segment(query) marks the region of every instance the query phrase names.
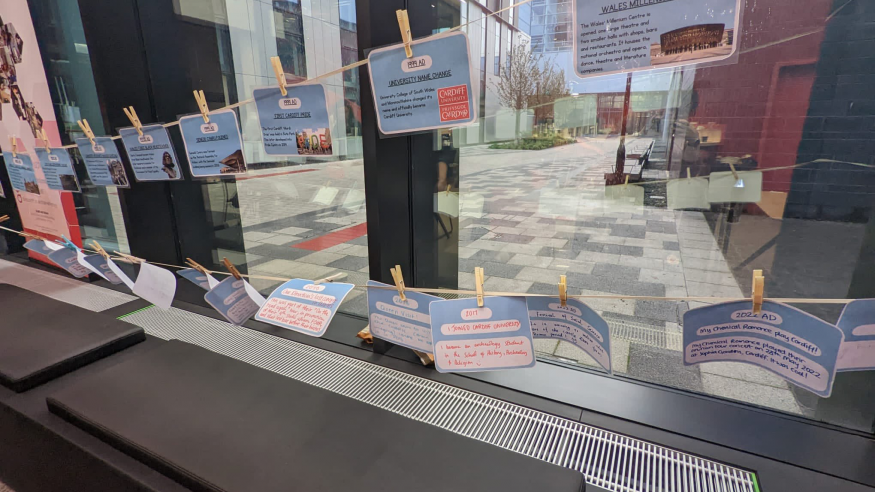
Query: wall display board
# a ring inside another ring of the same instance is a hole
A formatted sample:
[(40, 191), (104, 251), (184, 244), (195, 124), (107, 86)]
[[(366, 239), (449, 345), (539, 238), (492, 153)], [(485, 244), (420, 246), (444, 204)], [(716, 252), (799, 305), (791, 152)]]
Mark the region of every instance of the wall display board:
[(261, 126), (265, 153), (269, 155), (312, 155), (319, 156), (332, 155), (333, 149), (325, 89), (320, 83), (311, 85), (298, 85), (287, 87), (287, 95), (283, 96), (281, 90), (277, 87), (254, 89), (253, 94)]
[(429, 306), (431, 302), (443, 300), (438, 297), (417, 292), (405, 291), (405, 300), (401, 300), (399, 292), (392, 286), (371, 280), (368, 283), (368, 298), (370, 331), (373, 336), (415, 350), (432, 354), (433, 349), (429, 310)]

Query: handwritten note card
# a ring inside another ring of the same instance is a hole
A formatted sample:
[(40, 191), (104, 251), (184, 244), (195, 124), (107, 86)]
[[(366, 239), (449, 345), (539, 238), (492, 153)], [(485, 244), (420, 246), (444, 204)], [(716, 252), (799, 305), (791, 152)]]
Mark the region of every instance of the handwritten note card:
[(370, 332), (374, 336), (408, 348), (432, 354), (433, 349), (429, 310), (430, 303), (434, 301), (441, 301), (441, 298), (422, 293), (405, 291), (406, 300), (401, 300), (396, 287), (374, 281), (368, 281), (368, 296)]
[(171, 272), (162, 268), (146, 263), (141, 263), (138, 276), (132, 290), (134, 294), (152, 303), (160, 308), (165, 310), (170, 308), (176, 291), (176, 276)]
[(485, 297), (483, 307), (478, 307), (476, 298), (432, 302), (430, 306), (431, 326), (436, 368), (441, 372), (470, 372), (531, 367), (535, 365), (531, 327), (525, 297)]
[(737, 301), (712, 305), (687, 311), (683, 317), (684, 359), (685, 365), (716, 361), (737, 361), (759, 366), (772, 372), (788, 381), (823, 397), (828, 397), (831, 392), (835, 374), (836, 362), (843, 336), (839, 328), (788, 305), (768, 301), (764, 302), (760, 314), (753, 314), (750, 301)]
[(541, 297), (528, 297), (527, 301), (532, 331), (534, 338), (542, 338), (563, 340), (576, 346), (588, 354), (608, 372), (612, 372), (611, 361), (610, 330), (605, 320), (581, 301), (569, 298), (564, 308), (557, 298)]
[(178, 275), (186, 279), (205, 290), (211, 290), (220, 282), (211, 275), (202, 273), (194, 269), (189, 268), (176, 271)]
[(48, 256), (49, 259), (64, 269), (77, 278), (81, 278), (86, 276), (89, 274), (90, 270), (80, 264), (78, 260), (77, 251), (63, 247), (62, 248), (52, 252)]
[(299, 279), (292, 279), (274, 290), (256, 316), (256, 320), (264, 322), (312, 336), (319, 337), (323, 336), (342, 301), (355, 285), (344, 283), (330, 283), (314, 284), (311, 280)]
[(88, 138), (76, 138), (76, 144), (83, 159), (90, 180), (97, 186), (107, 186), (130, 187), (129, 181), (121, 157), (115, 144), (110, 137), (96, 137), (93, 145)]
[(838, 328), (842, 330), (844, 338), (839, 354), (837, 366), (837, 372), (871, 370), (875, 369), (875, 299), (865, 299), (863, 300), (855, 300), (846, 305), (837, 323)]
[(240, 325), (258, 312), (259, 306), (249, 295), (248, 291), (245, 287), (246, 281), (229, 276), (205, 294), (204, 299), (230, 322), (236, 325)]

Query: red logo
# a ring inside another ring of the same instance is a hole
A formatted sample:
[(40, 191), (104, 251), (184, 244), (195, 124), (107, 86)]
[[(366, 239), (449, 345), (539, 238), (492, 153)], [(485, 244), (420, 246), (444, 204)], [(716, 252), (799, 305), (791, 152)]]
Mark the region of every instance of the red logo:
[(440, 117), (441, 122), (470, 119), (470, 110), (467, 84), (438, 89)]

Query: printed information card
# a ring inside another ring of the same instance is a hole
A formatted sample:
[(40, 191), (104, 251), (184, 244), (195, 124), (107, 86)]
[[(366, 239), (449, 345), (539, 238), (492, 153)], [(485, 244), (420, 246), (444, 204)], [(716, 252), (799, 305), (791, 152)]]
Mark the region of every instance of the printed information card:
[(325, 90), (323, 86), (314, 84), (287, 87), (287, 95), (283, 96), (279, 87), (254, 89), (253, 93), (262, 130), (264, 150), (267, 155), (331, 155), (333, 151)]
[(575, 70), (580, 77), (585, 77), (722, 60), (732, 56), (740, 36), (739, 27), (740, 0), (573, 0), (573, 11)]
[(88, 175), (93, 184), (97, 186), (107, 186), (130, 187), (127, 175), (117, 148), (110, 137), (95, 137), (93, 146), (88, 138), (76, 138), (76, 144), (85, 164)]
[(219, 284), (219, 281), (211, 275), (202, 273), (200, 271), (189, 268), (176, 271), (178, 275), (186, 279), (205, 290), (209, 291)]
[(576, 346), (592, 357), (598, 364), (608, 372), (612, 372), (611, 361), (610, 330), (606, 321), (581, 301), (574, 299), (568, 299), (564, 308), (557, 298), (541, 297), (528, 297), (527, 301), (533, 337), (564, 340)]
[(90, 273), (90, 269), (87, 268), (79, 263), (78, 256), (78, 252), (64, 247), (60, 248), (48, 254), (48, 258), (72, 275), (76, 278), (81, 278), (86, 276)]
[(875, 370), (875, 299), (864, 299), (862, 300), (854, 300), (846, 305), (837, 323), (838, 328), (844, 333), (844, 339), (839, 353), (837, 367), (837, 372)]
[(80, 185), (76, 176), (70, 156), (66, 149), (51, 149), (50, 153), (43, 148), (35, 149), (38, 159), (49, 189), (61, 191), (81, 192)]
[(34, 194), (40, 194), (39, 188), (34, 171), (32, 159), (28, 154), (18, 153), (13, 157), (12, 152), (3, 152), (3, 157), (8, 173), (11, 185), (13, 189)]
[(205, 294), (204, 299), (230, 322), (236, 325), (241, 325), (259, 311), (259, 304), (254, 301), (250, 296), (246, 287), (246, 281), (242, 279), (238, 280), (232, 276), (230, 276), (220, 282)]
[(42, 240), (35, 239), (31, 239), (24, 244), (23, 247), (28, 250), (42, 255), (47, 256), (52, 252), (57, 250), (56, 248), (47, 246), (46, 241)]
[(122, 280), (111, 270), (107, 263), (107, 261), (102, 255), (90, 255), (86, 256), (81, 250), (77, 254), (77, 259), (79, 264), (113, 284), (121, 284)]
[(478, 307), (476, 298), (472, 298), (431, 302), (430, 307), (432, 338), (434, 345), (435, 365), (439, 372), (474, 372), (533, 367), (535, 363), (531, 326), (525, 297), (484, 297), (484, 307)]
[(223, 110), (209, 113), (210, 122), (206, 124), (200, 114), (182, 117), (179, 124), (193, 177), (222, 176), (232, 174), (241, 174), (246, 172), (246, 166), (243, 154), (243, 146), (236, 114), (233, 110)]
[(119, 134), (129, 158), (135, 178), (139, 181), (154, 181), (177, 180), (182, 178), (176, 155), (166, 128), (160, 124), (155, 124), (140, 127), (144, 135), (140, 135), (134, 127), (119, 129)]
[(685, 365), (717, 361), (737, 361), (759, 366), (772, 372), (788, 381), (823, 397), (830, 396), (835, 374), (837, 357), (844, 336), (839, 328), (793, 307), (775, 302), (765, 301), (759, 314), (753, 314), (751, 301), (737, 301), (708, 306), (687, 311), (683, 316), (684, 360)]
[(344, 298), (353, 289), (354, 285), (345, 283), (328, 283), (314, 284), (313, 281), (302, 279), (293, 279), (278, 287), (274, 291), (265, 302), (256, 316), (256, 320), (316, 337), (324, 336), (330, 322)]
[(411, 42), (414, 57), (408, 59), (402, 44), (372, 50), (368, 56), (370, 77), (377, 111), (377, 120), (380, 131), (384, 134), (394, 134), (468, 125), (476, 121), (477, 107), (471, 69), (467, 36), (462, 32), (458, 31)]
[(431, 326), (429, 312), (429, 306), (431, 302), (443, 300), (438, 297), (422, 293), (405, 291), (406, 300), (401, 300), (396, 287), (371, 280), (368, 284), (368, 298), (370, 331), (373, 336), (414, 350), (429, 353), (433, 353)]

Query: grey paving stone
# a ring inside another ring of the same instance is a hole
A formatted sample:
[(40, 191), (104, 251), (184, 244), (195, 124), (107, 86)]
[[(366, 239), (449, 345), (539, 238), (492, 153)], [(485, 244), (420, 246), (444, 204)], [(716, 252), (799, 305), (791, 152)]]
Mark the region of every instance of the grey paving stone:
[(664, 221), (651, 220), (647, 220), (646, 227), (647, 232), (670, 233), (677, 233), (676, 225), (672, 222)]
[(496, 234), (492, 240), (497, 241), (510, 243), (523, 244), (528, 244), (535, 238), (532, 236), (523, 235), (505, 234)]
[(639, 246), (628, 246), (624, 245), (620, 246), (620, 250), (619, 254), (624, 256), (639, 257), (644, 257), (644, 248)]
[(550, 247), (543, 247), (537, 254), (537, 256), (566, 259), (575, 259), (579, 256), (579, 252), (574, 251), (570, 249), (561, 249)]
[(363, 236), (359, 237), (346, 242), (346, 244), (361, 245), (367, 246), (368, 244), (368, 239), (367, 234)]
[(663, 241), (663, 249), (671, 251), (680, 251), (679, 242), (675, 241)]
[(701, 376), (697, 366), (683, 366), (682, 352), (676, 352), (649, 346), (638, 343), (631, 343), (629, 351), (629, 363), (628, 374), (635, 378), (654, 383), (695, 392), (704, 392)]
[(557, 284), (551, 284), (535, 282), (528, 289), (527, 293), (535, 294), (539, 294), (550, 295), (554, 294), (558, 295), (558, 275), (557, 277)]
[(611, 286), (614, 290), (611, 291), (618, 294), (624, 294), (640, 296), (646, 296), (665, 297), (666, 286), (662, 284), (658, 284), (633, 280), (629, 280), (621, 278), (616, 278), (612, 280)]
[(480, 262), (473, 260), (459, 258), (459, 271), (473, 273), (475, 267), (480, 267), (484, 268), (485, 276), (490, 277), (495, 276), (510, 279), (515, 278), (524, 267), (523, 265), (514, 265), (503, 263), (487, 261)]
[(646, 234), (646, 230), (645, 226), (638, 226), (622, 224), (614, 224), (610, 226), (610, 235), (620, 237), (644, 239)]
[(325, 265), (333, 268), (350, 271), (357, 271), (369, 265), (368, 258), (353, 256), (346, 256), (346, 257), (333, 261)]
[(640, 268), (618, 265), (614, 264), (600, 263), (597, 262), (592, 272), (593, 275), (637, 281), (640, 274)]
[(611, 278), (597, 276), (590, 274), (571, 272), (566, 273), (568, 286), (571, 288), (595, 291), (600, 292), (614, 292)]
[(670, 301), (636, 300), (635, 315), (651, 319), (656, 319), (674, 323), (679, 323), (682, 319), (683, 313), (688, 310), (686, 302)]
[(258, 246), (247, 249), (247, 252), (274, 259), (280, 259), (295, 260), (313, 253), (313, 251), (294, 248), (283, 246), (279, 246), (267, 244), (263, 244)]
[(642, 324), (647, 325), (653, 329), (665, 330), (666, 325), (664, 321), (654, 319), (642, 318), (636, 316), (619, 313), (608, 311), (602, 311), (601, 315), (610, 325), (612, 322), (638, 324)]
[(704, 373), (702, 377), (703, 389), (706, 393), (743, 402), (785, 411), (796, 414), (800, 414), (801, 410), (792, 392), (788, 389), (783, 389), (716, 375)]
[(339, 311), (344, 312), (352, 313), (360, 315), (366, 315), (368, 312), (368, 304), (367, 295), (360, 295), (353, 298), (347, 298), (339, 307)]

